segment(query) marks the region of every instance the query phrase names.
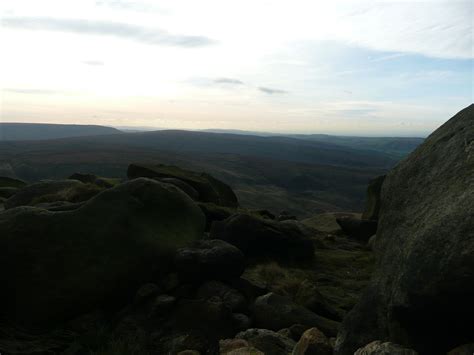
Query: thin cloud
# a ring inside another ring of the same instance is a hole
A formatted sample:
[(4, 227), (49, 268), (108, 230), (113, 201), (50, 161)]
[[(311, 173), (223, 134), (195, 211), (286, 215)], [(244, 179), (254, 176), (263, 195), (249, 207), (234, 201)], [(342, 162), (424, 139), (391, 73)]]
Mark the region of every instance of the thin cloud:
[(83, 64), (91, 66), (102, 66), (106, 64), (102, 61), (94, 60), (86, 60), (81, 62), (83, 63)]
[(215, 43), (215, 41), (205, 36), (181, 35), (177, 35), (171, 34), (161, 29), (144, 27), (130, 24), (116, 22), (94, 21), (79, 19), (66, 19), (39, 17), (5, 17), (2, 22), (3, 26), (7, 27), (34, 30), (43, 30), (65, 32), (85, 34), (111, 36), (128, 39), (147, 44), (182, 47), (190, 48), (207, 46)]
[(287, 91), (278, 89), (271, 88), (265, 87), (258, 87), (258, 89), (262, 92), (270, 95), (277, 94), (284, 94), (288, 93)]
[(214, 83), (221, 84), (241, 85), (242, 85), (245, 83), (237, 79), (229, 78), (218, 78), (214, 80)]
[(62, 93), (59, 91), (43, 89), (32, 89), (12, 88), (4, 88), (6, 89), (2, 89), (2, 91), (7, 92), (21, 94), (35, 94), (48, 95)]

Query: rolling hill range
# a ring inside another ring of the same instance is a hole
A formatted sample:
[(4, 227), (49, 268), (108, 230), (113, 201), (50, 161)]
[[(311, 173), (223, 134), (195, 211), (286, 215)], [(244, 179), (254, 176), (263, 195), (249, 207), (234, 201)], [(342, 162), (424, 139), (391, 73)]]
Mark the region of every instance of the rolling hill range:
[(0, 164), (10, 167), (16, 176), (29, 181), (50, 178), (64, 178), (75, 172), (88, 172), (104, 176), (122, 177), (128, 164), (133, 162), (170, 164), (199, 171), (205, 171), (230, 184), (235, 191), (242, 205), (252, 208), (265, 208), (277, 212), (285, 210), (302, 217), (325, 211), (361, 210), (368, 181), (396, 164), (399, 158), (392, 154), (378, 151), (357, 149), (336, 144), (289, 137), (262, 137), (247, 135), (166, 130), (150, 132), (129, 133), (35, 141), (18, 141), (0, 142)]
[(44, 124), (22, 123), (0, 123), (0, 141), (33, 140), (42, 140), (70, 137), (89, 136), (112, 134), (117, 134), (122, 132), (114, 128), (96, 125), (80, 125), (58, 124)]

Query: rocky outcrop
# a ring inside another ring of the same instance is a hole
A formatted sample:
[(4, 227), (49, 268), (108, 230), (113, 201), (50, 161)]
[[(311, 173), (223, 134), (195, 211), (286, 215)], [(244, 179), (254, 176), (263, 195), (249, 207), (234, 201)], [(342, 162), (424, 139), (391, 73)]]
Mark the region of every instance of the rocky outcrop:
[(382, 187), (377, 243), (378, 263), (373, 280), (355, 307), (346, 318), (338, 338), (336, 349), (336, 354), (351, 354), (360, 347), (375, 340), (390, 341), (415, 350), (422, 354), (433, 354), (444, 353), (460, 344), (472, 342), (473, 338), (472, 328), (474, 287), (474, 104), (456, 115), (427, 138), (425, 142), (388, 174)]
[(248, 214), (236, 214), (222, 221), (217, 221), (212, 224), (210, 236), (214, 239), (221, 239), (239, 248), (246, 256), (262, 258), (269, 257), (283, 260), (302, 261), (311, 260), (314, 256), (314, 247), (312, 241), (294, 221), (282, 222), (259, 218)]
[(198, 194), (198, 200), (204, 202), (210, 202), (222, 206), (233, 207), (237, 207), (238, 203), (236, 195), (228, 185), (206, 173), (198, 173), (173, 166), (161, 165), (147, 165), (131, 164), (128, 168), (127, 174), (129, 179), (141, 177), (145, 177), (157, 179), (169, 178), (178, 179), (191, 186)]
[[(65, 212), (53, 212), (33, 207), (18, 207), (0, 213), (0, 249), (2, 253), (0, 260), (0, 277), (2, 281), (2, 291), (0, 297), (1, 317), (11, 322), (26, 324), (41, 324), (68, 319), (106, 303), (110, 306), (127, 298), (139, 285), (168, 270), (177, 249), (201, 238), (206, 220), (198, 206), (178, 188), (148, 179), (137, 179), (104, 191), (76, 210)], [(68, 181), (73, 184), (83, 184), (79, 182)]]

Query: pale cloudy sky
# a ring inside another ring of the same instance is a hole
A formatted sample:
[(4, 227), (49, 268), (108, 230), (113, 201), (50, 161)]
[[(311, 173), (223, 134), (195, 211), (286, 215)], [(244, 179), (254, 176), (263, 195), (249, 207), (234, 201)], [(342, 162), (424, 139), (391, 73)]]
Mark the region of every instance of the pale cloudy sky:
[(115, 126), (137, 126), (198, 129), (213, 128), (287, 132), (369, 135), (423, 135), (433, 130), (456, 112), (474, 101), (473, 40), (474, 5), (472, 1), (442, 0), (419, 1), (265, 0), (174, 0), (170, 1), (78, 0), (1, 0), (0, 63), (1, 112), (0, 121), (101, 124)]

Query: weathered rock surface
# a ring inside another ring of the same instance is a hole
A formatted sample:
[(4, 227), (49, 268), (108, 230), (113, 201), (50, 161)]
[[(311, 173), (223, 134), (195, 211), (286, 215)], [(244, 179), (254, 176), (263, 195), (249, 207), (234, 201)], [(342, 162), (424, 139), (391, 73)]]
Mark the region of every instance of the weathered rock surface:
[(469, 343), (471, 344), (465, 344), (457, 347), (448, 352), (448, 355), (470, 355), (474, 354), (474, 343)]
[(346, 318), (338, 338), (336, 349), (336, 354), (351, 354), (360, 347), (377, 339), (394, 342), (415, 350), (422, 354), (432, 354), (445, 353), (457, 345), (472, 342), (474, 334), (472, 330), (474, 287), (474, 104), (456, 115), (427, 138), (425, 142), (388, 174), (383, 184), (377, 241), (378, 262), (374, 278), (356, 306)]
[(243, 253), (236, 247), (226, 242), (219, 240), (200, 240), (191, 246), (179, 249), (176, 254), (175, 259), (175, 263), (180, 279), (193, 282), (197, 282), (205, 280), (228, 280), (233, 278), (237, 278), (243, 273), (245, 266), (245, 259)]
[(333, 351), (332, 347), (328, 338), (318, 329), (313, 327), (305, 331), (296, 345), (293, 350), (292, 355), (332, 355)]
[(198, 173), (173, 166), (161, 165), (145, 165), (131, 164), (128, 168), (127, 174), (130, 179), (141, 177), (155, 178), (159, 179), (166, 178), (172, 178), (181, 180), (196, 190), (199, 196), (199, 201), (206, 202), (211, 202), (221, 206), (236, 207), (238, 206), (237, 197), (233, 191), (228, 185), (221, 181), (216, 179), (210, 175), (205, 173)]
[(262, 329), (252, 328), (238, 334), (236, 336), (237, 339), (243, 339), (247, 341), (249, 345), (261, 351), (265, 354), (280, 355), (287, 355), (291, 353), (295, 345), (294, 341), (276, 332), (266, 329)]
[(295, 324), (305, 325), (311, 327), (316, 327), (329, 336), (333, 336), (337, 334), (339, 323), (320, 316), (312, 312), (304, 307), (294, 303), (289, 298), (272, 293), (269, 293), (257, 298), (254, 305), (254, 312), (255, 324), (259, 327), (273, 330), (277, 330), (290, 327)]
[(418, 353), (412, 349), (408, 349), (396, 344), (389, 342), (383, 342), (378, 340), (374, 341), (359, 349), (353, 355), (418, 355)]
[(2, 291), (0, 296), (1, 316), (8, 321), (22, 323), (49, 323), (74, 317), (100, 305), (104, 302), (110, 305), (135, 291), (139, 286), (166, 269), (177, 249), (202, 237), (205, 222), (204, 217), (198, 206), (178, 188), (148, 179), (137, 179), (102, 192), (77, 210), (65, 212), (53, 212), (33, 207), (20, 207), (0, 212), (0, 249), (2, 253), (0, 260), (0, 278), (2, 282)]
[(246, 256), (263, 258), (268, 257), (284, 260), (303, 261), (311, 260), (314, 256), (314, 248), (313, 243), (296, 224), (288, 222), (279, 222), (260, 218), (246, 214), (236, 214), (222, 221), (217, 221), (212, 224), (210, 235), (212, 239), (221, 239), (239, 248)]

